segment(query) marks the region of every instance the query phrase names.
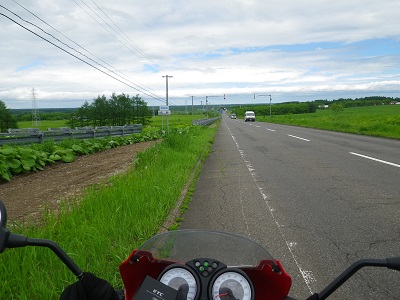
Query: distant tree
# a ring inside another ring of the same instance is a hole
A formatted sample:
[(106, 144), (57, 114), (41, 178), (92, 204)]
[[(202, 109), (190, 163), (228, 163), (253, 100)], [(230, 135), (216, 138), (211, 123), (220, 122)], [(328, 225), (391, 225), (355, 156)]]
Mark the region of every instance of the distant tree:
[(135, 109), (136, 117), (136, 123), (141, 124), (144, 126), (150, 124), (150, 119), (152, 118), (152, 114), (151, 110), (147, 107), (147, 103), (138, 96), (140, 95), (137, 95), (131, 99), (136, 103), (136, 111)]
[(331, 110), (336, 113), (338, 113), (344, 110), (344, 108), (343, 104), (339, 103), (333, 103), (329, 108), (329, 110)]
[(109, 101), (108, 102), (106, 98), (103, 94), (101, 97), (99, 96), (95, 99), (91, 106), (92, 106), (92, 118), (93, 126), (110, 126), (111, 119), (114, 112), (111, 109)]
[(0, 100), (0, 132), (5, 132), (10, 128), (18, 128), (16, 119), (10, 112), (7, 108), (4, 102)]

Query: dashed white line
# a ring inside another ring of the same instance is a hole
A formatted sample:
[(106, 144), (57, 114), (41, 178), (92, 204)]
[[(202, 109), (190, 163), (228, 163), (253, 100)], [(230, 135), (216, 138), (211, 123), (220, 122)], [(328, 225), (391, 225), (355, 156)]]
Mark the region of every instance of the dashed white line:
[(296, 136), (288, 134), (286, 134), (290, 137), (291, 137), (302, 140), (309, 142), (310, 142), (310, 140)]
[(266, 130), (274, 132), (276, 131), (274, 129), (266, 128)]
[[(303, 278), (303, 279), (311, 294), (313, 294), (311, 284), (317, 281), (315, 278), (312, 271), (304, 270), (294, 253), (294, 247), (298, 244), (295, 242), (289, 242), (284, 233), (282, 229), (283, 226), (279, 224), (278, 220), (275, 214), (275, 209), (272, 207), (267, 195), (257, 182), (255, 170), (252, 165), (251, 162), (245, 159), (245, 154), (239, 145), (235, 137), (232, 133), (228, 125), (225, 123), (230, 134), (234, 142), (235, 143), (240, 154), (257, 187), (258, 187), (259, 191), (265, 202), (270, 213), (272, 218), (277, 226), (280, 233), (287, 246), (290, 253), (299, 271)], [(247, 227), (247, 221), (246, 224)]]
[(353, 155), (354, 155), (368, 159), (382, 163), (390, 165), (396, 167), (400, 168), (400, 165), (398, 164), (397, 164), (390, 162), (375, 158), (364, 155), (358, 153), (352, 152), (348, 152)]

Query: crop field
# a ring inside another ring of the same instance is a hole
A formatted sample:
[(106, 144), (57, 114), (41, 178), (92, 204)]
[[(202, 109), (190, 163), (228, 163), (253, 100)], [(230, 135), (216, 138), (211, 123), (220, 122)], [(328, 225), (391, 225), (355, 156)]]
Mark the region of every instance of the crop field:
[[(194, 119), (195, 120), (205, 118), (204, 114), (186, 115), (181, 114), (177, 115), (172, 115), (168, 116), (168, 125), (190, 125)], [(47, 130), (49, 128), (68, 127), (67, 120), (41, 120), (38, 128), (43, 131)], [(166, 126), (167, 119), (166, 116), (154, 116), (151, 120), (151, 126)], [(20, 129), (29, 128), (36, 128), (31, 121), (19, 121), (18, 125)]]
[(257, 121), (267, 122), (281, 124), (294, 125), (320, 129), (360, 134), (367, 135), (390, 138), (400, 139), (400, 105), (386, 105), (384, 106), (374, 106), (347, 108), (338, 111), (326, 110), (319, 110), (315, 113), (286, 115), (273, 115), (272, 118), (268, 116), (261, 116), (257, 118)]
[[(95, 185), (87, 189), (81, 197), (61, 202), (57, 212), (48, 211), (43, 217), (40, 225), (31, 227), (23, 223), (10, 223), (13, 232), (36, 238), (51, 238), (63, 247), (83, 270), (92, 272), (110, 282), (116, 287), (121, 288), (122, 282), (118, 275), (118, 265), (139, 245), (157, 232), (180, 196), (184, 187), (192, 175), (196, 178), (200, 169), (196, 167), (207, 155), (213, 142), (218, 126), (188, 126), (175, 129), (157, 145), (138, 155), (133, 162), (134, 170), (109, 178), (106, 184)], [(65, 287), (76, 280), (71, 273), (49, 249), (27, 247), (29, 248), (9, 249), (0, 255), (0, 280), (2, 287), (0, 291), (0, 299), (57, 299)]]

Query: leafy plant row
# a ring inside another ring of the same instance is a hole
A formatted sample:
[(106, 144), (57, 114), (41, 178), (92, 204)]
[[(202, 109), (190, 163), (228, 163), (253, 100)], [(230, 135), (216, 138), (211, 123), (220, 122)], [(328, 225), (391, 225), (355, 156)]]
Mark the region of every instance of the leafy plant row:
[(143, 142), (161, 138), (163, 134), (160, 130), (147, 130), (139, 134), (133, 134), (129, 136), (121, 137), (109, 137), (94, 139), (82, 140), (70, 139), (55, 143), (51, 141), (47, 141), (43, 144), (37, 144), (26, 146), (21, 146), (5, 145), (0, 148), (0, 181), (10, 181), (13, 175), (43, 170), (45, 166), (57, 162), (62, 162), (69, 163), (75, 160), (78, 155), (86, 155), (113, 148), (120, 146)]

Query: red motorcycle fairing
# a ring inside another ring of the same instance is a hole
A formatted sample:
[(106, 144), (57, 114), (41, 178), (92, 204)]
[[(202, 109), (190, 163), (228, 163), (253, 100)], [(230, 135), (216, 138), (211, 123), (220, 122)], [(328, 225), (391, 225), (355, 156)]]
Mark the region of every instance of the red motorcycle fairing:
[[(257, 267), (238, 267), (245, 272), (253, 283), (255, 294), (255, 300), (281, 300), (287, 297), (292, 283), (291, 278), (285, 271), (278, 260), (262, 260)], [(180, 262), (165, 260), (154, 258), (151, 252), (140, 250), (140, 256), (135, 255), (138, 250), (134, 250), (131, 254), (119, 267), (125, 290), (125, 296), (127, 300), (132, 300), (139, 289), (146, 276), (157, 279), (164, 269), (169, 265), (178, 263), (185, 264), (185, 262)], [(274, 264), (279, 266), (279, 271), (273, 269)]]

